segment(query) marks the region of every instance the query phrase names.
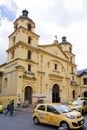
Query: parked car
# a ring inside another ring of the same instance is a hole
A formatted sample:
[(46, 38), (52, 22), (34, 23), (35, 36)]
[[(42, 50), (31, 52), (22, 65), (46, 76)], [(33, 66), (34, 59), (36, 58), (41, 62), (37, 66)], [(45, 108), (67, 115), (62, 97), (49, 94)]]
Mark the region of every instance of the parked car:
[(77, 100), (87, 100), (87, 97), (78, 97)]
[(3, 113), (3, 106), (1, 102), (0, 103), (0, 113)]
[(75, 111), (71, 109), (65, 105), (58, 103), (52, 103), (48, 104), (38, 104), (34, 110), (33, 113), (32, 117), (33, 119), (34, 124), (36, 124), (43, 123), (53, 125), (60, 127), (64, 127), (64, 129), (69, 130), (69, 128), (73, 129), (77, 129), (83, 127), (84, 123), (84, 118), (81, 114), (80, 112)]
[(80, 112), (81, 112), (82, 115), (87, 112), (87, 100), (76, 100), (74, 101), (70, 104), (67, 106), (74, 110), (76, 110)]

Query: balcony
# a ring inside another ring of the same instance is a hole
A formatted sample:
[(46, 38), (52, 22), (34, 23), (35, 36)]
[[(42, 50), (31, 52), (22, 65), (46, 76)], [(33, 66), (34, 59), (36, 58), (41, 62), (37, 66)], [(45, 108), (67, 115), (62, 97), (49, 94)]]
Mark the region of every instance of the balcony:
[(36, 79), (35, 77), (35, 73), (29, 72), (31, 71), (25, 71), (23, 75), (23, 78)]
[(77, 83), (75, 81), (71, 80), (70, 83), (70, 85), (77, 86)]

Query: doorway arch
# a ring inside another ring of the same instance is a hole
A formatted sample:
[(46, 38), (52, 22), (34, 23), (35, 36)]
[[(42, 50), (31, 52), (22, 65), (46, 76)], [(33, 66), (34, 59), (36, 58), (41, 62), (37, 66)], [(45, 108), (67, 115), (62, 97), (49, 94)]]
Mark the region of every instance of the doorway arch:
[(60, 102), (60, 97), (59, 90), (59, 86), (56, 84), (54, 84), (52, 90), (52, 101), (53, 103), (57, 103)]
[(83, 93), (84, 97), (87, 97), (87, 91), (86, 91)]
[(25, 101), (29, 101), (29, 104), (33, 103), (32, 102), (32, 88), (30, 86), (26, 86), (25, 89), (24, 99)]

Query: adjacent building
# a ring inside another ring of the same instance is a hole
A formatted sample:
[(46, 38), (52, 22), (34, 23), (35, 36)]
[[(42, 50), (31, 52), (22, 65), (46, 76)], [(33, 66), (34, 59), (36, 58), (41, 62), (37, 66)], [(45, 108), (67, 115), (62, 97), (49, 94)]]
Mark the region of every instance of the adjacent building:
[(80, 96), (87, 97), (87, 67), (86, 69), (80, 70), (77, 71), (77, 81), (80, 88)]
[(46, 95), (45, 101), (52, 102), (66, 102), (75, 98), (79, 95), (80, 95), (80, 89), (78, 86), (77, 81), (77, 77), (76, 73), (77, 71), (77, 67), (75, 63), (75, 56), (72, 51), (72, 44), (67, 41), (65, 36), (62, 37), (62, 42), (58, 43), (57, 36), (53, 42), (54, 43), (41, 45), (40, 46), (39, 41), (40, 36), (39, 35), (35, 33), (35, 24), (33, 20), (28, 17), (28, 12), (27, 10), (23, 10), (21, 16), (14, 21), (14, 31), (10, 34), (9, 39), (9, 46), (6, 52), (7, 52), (7, 63), (0, 65), (0, 95), (1, 99), (5, 104), (10, 98), (14, 98), (15, 102), (20, 97), (23, 102), (28, 100), (30, 104), (34, 103), (36, 101), (35, 100), (32, 96), (37, 94), (41, 94)]

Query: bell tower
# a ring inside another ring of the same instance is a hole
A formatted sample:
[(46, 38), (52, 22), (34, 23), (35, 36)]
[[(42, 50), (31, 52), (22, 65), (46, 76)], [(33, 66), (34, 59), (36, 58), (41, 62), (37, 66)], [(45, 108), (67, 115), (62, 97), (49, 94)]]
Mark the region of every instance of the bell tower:
[(19, 58), (20, 59), (24, 60), (26, 59), (26, 55), (28, 54), (26, 54), (28, 50), (32, 45), (32, 47), (36, 47), (38, 46), (39, 38), (39, 34), (38, 36), (35, 32), (35, 24), (32, 19), (29, 18), (28, 15), (29, 14), (27, 10), (26, 9), (22, 11), (22, 15), (14, 21), (14, 30), (10, 36), (8, 37), (9, 39), (9, 46), (7, 52), (7, 62), (11, 62)]

